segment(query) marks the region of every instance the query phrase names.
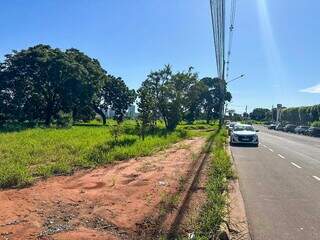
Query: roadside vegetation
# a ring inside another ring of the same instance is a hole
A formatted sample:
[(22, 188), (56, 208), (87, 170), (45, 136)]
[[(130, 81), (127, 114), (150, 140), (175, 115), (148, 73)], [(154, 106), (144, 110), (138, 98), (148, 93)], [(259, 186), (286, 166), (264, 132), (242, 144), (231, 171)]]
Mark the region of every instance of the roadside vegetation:
[(221, 225), (225, 220), (228, 213), (227, 210), (228, 198), (227, 193), (229, 180), (235, 177), (232, 167), (232, 163), (228, 154), (225, 148), (227, 140), (228, 135), (226, 129), (222, 129), (212, 136), (214, 139), (212, 150), (212, 156), (209, 168), (208, 181), (207, 179), (206, 188), (207, 199), (201, 210), (196, 227), (195, 234), (195, 239), (202, 240), (212, 239), (213, 236), (216, 236), (219, 231)]

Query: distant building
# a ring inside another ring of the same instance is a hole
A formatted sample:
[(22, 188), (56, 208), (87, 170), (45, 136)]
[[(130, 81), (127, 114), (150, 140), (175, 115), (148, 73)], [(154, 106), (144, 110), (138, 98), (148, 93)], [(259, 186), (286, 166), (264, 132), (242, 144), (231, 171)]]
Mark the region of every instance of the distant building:
[(109, 118), (113, 118), (115, 115), (115, 111), (111, 109), (108, 109), (106, 113), (106, 117)]
[(131, 105), (128, 109), (128, 111), (126, 115), (127, 117), (131, 118), (135, 118), (136, 116), (136, 111), (135, 113), (136, 106), (135, 105)]

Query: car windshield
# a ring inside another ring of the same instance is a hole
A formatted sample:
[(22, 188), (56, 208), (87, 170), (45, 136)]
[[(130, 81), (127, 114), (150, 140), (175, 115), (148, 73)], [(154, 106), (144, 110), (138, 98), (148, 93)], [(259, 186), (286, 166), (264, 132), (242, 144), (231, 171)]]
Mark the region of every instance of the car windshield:
[(251, 126), (244, 126), (238, 125), (240, 126), (235, 126), (234, 131), (254, 131), (254, 128)]

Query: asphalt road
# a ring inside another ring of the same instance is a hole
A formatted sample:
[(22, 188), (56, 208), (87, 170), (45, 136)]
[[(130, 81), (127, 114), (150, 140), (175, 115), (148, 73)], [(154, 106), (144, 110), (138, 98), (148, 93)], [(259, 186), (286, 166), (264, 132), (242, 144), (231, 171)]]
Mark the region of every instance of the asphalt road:
[(238, 146), (231, 147), (239, 177), (241, 190), (244, 200), (248, 219), (251, 238), (254, 240), (320, 240), (320, 138), (316, 138), (269, 130), (263, 127), (259, 127), (259, 134), (260, 144), (259, 148)]

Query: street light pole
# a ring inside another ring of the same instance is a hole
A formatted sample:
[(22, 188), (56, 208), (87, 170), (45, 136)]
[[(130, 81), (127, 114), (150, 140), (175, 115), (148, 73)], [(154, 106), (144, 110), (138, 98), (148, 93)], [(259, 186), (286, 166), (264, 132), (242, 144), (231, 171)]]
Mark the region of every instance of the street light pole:
[(219, 126), (221, 127), (223, 124), (224, 120), (224, 116), (225, 110), (224, 111), (225, 101), (225, 96), (227, 89), (227, 84), (236, 80), (244, 77), (246, 75), (244, 74), (243, 74), (235, 78), (228, 81), (225, 80), (225, 72), (224, 74), (225, 66), (225, 61), (223, 65), (223, 70), (222, 79), (220, 79), (220, 83), (221, 93), (222, 94), (221, 98), (220, 109), (220, 113)]

